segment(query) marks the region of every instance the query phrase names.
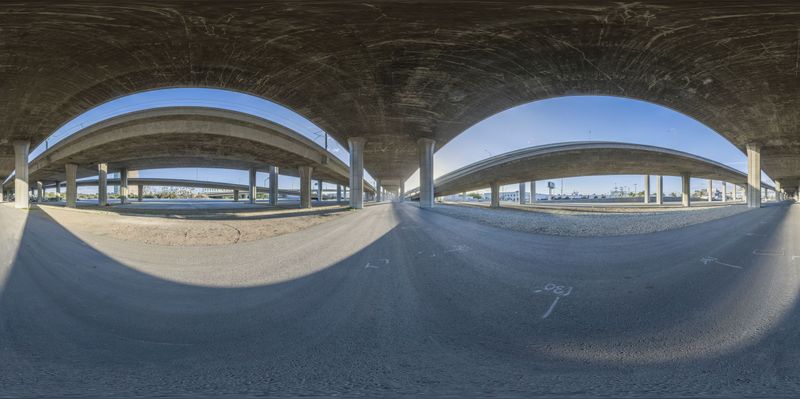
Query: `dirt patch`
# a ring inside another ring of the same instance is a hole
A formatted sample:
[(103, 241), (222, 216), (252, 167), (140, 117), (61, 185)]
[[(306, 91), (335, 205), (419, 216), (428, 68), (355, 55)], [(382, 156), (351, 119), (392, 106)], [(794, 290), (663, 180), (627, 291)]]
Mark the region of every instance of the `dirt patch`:
[(67, 229), (92, 235), (165, 246), (202, 246), (227, 245), (263, 239), (298, 231), (348, 214), (348, 208), (344, 206), (334, 206), (310, 209), (292, 209), (268, 210), (261, 212), (251, 212), (244, 215), (227, 215), (223, 214), (196, 219), (166, 215), (125, 215), (109, 212), (78, 209), (68, 209), (55, 206), (40, 206), (41, 210)]

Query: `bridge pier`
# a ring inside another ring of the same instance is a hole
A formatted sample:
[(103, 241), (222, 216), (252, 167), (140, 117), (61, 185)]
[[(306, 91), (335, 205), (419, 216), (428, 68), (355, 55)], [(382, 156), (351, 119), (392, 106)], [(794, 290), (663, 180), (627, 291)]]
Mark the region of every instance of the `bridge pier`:
[(233, 190), (233, 201), (235, 202), (239, 202), (239, 190)]
[(712, 202), (713, 200), (713, 180), (709, 179), (708, 178), (707, 187), (707, 200), (708, 202)]
[(65, 164), (66, 180), (66, 207), (75, 208), (77, 205), (77, 164)]
[(420, 207), (425, 208), (429, 208), (433, 207), (434, 199), (433, 170), (433, 156), (435, 144), (435, 140), (428, 138), (422, 138), (417, 141), (418, 147), (420, 178)]
[(250, 168), (248, 172), (249, 174), (249, 187), (248, 191), (249, 201), (250, 204), (255, 204), (257, 195), (256, 176), (256, 172), (257, 172), (255, 168)]
[(649, 174), (644, 176), (644, 203), (649, 205), (650, 201), (650, 176)]
[(340, 202), (342, 202), (342, 186), (339, 184), (337, 184), (336, 195), (336, 199), (337, 203)]
[(108, 204), (107, 174), (108, 167), (106, 163), (98, 163), (98, 200), (99, 206), (107, 206)]
[(498, 183), (493, 181), (490, 185), (491, 197), (490, 207), (493, 208), (499, 208), (500, 206), (500, 187)]
[(279, 168), (276, 166), (269, 166), (269, 204), (274, 206), (278, 204), (279, 186), (278, 180), (279, 178)]
[(312, 180), (311, 175), (313, 171), (313, 167), (309, 166), (301, 166), (298, 168), (300, 177), (300, 208), (311, 208), (311, 200)]
[(20, 208), (24, 209), (29, 207), (29, 195), (28, 172), (28, 162), (30, 142), (26, 141), (14, 141), (15, 161), (15, 208)]
[(120, 176), (119, 178), (120, 180), (119, 190), (120, 202), (122, 205), (129, 203), (128, 197), (129, 193), (128, 184), (128, 168), (121, 168), (119, 172)]
[(37, 203), (39, 203), (43, 202), (44, 198), (44, 191), (43, 184), (40, 180), (36, 182), (37, 194)]
[(747, 189), (747, 204), (749, 208), (759, 208), (761, 205), (761, 155), (760, 157), (761, 147), (759, 144), (751, 143), (746, 145), (748, 165), (748, 171), (747, 176), (748, 180)]
[(531, 204), (533, 204), (537, 201), (536, 196), (536, 182), (535, 180), (531, 180), (530, 183), (530, 188), (531, 186), (530, 192), (531, 192), (530, 196), (530, 200), (529, 203)]
[(143, 200), (143, 185), (139, 184), (138, 186), (137, 184), (137, 198), (138, 202), (142, 202)]
[(323, 199), (323, 182), (320, 178), (320, 180), (318, 180), (318, 201), (322, 201)]
[(686, 172), (681, 173), (682, 185), (682, 206), (689, 207), (691, 203), (690, 194), (691, 196), (690, 189), (690, 173)]
[(656, 205), (662, 205), (663, 203), (663, 177), (664, 176), (660, 175), (656, 177)]
[(727, 202), (727, 182), (723, 181), (722, 182), (722, 202)]
[[(523, 183), (519, 183), (519, 196), (518, 201), (520, 205), (526, 204), (525, 200), (526, 195), (526, 186), (525, 188), (526, 182), (521, 182)], [(466, 195), (463, 196), (466, 197)]]
[(350, 173), (349, 177), (350, 195), (350, 206), (354, 209), (363, 209), (363, 197), (364, 193), (363, 176), (364, 170), (363, 166), (364, 148), (367, 139), (361, 137), (348, 138), (348, 143), (350, 158)]

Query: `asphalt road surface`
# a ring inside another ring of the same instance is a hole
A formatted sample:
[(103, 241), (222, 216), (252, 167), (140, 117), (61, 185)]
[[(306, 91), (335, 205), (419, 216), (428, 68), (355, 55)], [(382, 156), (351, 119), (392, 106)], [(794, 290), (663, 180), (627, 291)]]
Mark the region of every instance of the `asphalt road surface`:
[(408, 203), (375, 205), (299, 232), (243, 244), (192, 248), (160, 247), (87, 235), (76, 237), (38, 211), (24, 212), (0, 205), (0, 395), (292, 395), (503, 395), (724, 396), (733, 395), (796, 396), (800, 390), (800, 205), (778, 204), (707, 223), (663, 232), (626, 237), (571, 238), (507, 231), (422, 210)]

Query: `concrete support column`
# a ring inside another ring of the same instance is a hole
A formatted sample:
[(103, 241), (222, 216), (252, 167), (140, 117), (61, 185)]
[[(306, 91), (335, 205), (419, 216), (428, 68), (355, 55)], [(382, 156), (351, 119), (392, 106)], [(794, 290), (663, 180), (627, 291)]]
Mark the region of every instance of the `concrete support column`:
[(254, 168), (250, 168), (248, 172), (249, 174), (248, 197), (250, 204), (256, 204), (257, 193), (256, 174), (257, 170)]
[(748, 161), (748, 174), (747, 197), (747, 204), (749, 208), (759, 208), (761, 205), (761, 158), (760, 154), (761, 150), (761, 145), (752, 143), (746, 145)]
[(55, 188), (56, 192), (56, 194), (59, 202), (61, 199), (61, 184), (57, 180)]
[(425, 208), (433, 207), (434, 199), (433, 170), (433, 157), (435, 142), (433, 139), (423, 138), (417, 141), (418, 145), (418, 149), (420, 172), (420, 207)]
[(37, 196), (37, 202), (39, 203), (43, 202), (44, 198), (44, 191), (43, 184), (40, 180), (36, 182)]
[(234, 190), (233, 193), (233, 201), (235, 202), (239, 202), (239, 190)]
[(269, 204), (274, 206), (278, 204), (279, 189), (279, 185), (278, 181), (279, 177), (279, 168), (275, 166), (269, 166)]
[(66, 207), (76, 208), (77, 203), (77, 164), (65, 164), (66, 180)]
[(322, 201), (323, 199), (323, 182), (322, 180), (318, 180), (318, 201)]
[(775, 197), (776, 201), (782, 201), (782, 192), (780, 183), (776, 181), (775, 184)]
[(5, 192), (5, 190), (0, 187), (0, 203), (3, 202), (4, 202)]
[(682, 205), (685, 207), (689, 207), (691, 202), (690, 195), (691, 195), (690, 190), (690, 173), (686, 172), (681, 173), (682, 185)]
[(405, 193), (405, 188), (404, 183), (401, 183), (399, 190), (399, 202), (403, 202), (405, 198), (404, 199)]
[(656, 179), (656, 204), (658, 205), (662, 205), (663, 203), (663, 176), (659, 175)]
[(713, 180), (709, 179), (708, 181), (707, 190), (707, 200), (708, 202), (712, 202), (713, 200)]
[(537, 201), (536, 196), (536, 182), (535, 180), (531, 180), (530, 183), (530, 188), (531, 186), (530, 193), (531, 191), (530, 198), (530, 203), (532, 204), (536, 202)]
[(498, 183), (494, 182), (490, 184), (491, 195), (490, 199), (491, 197), (490, 207), (493, 208), (499, 208), (500, 206), (500, 187)]
[(128, 182), (128, 172), (127, 168), (122, 168), (119, 173), (120, 177), (119, 176), (120, 182), (119, 190), (120, 200), (121, 204), (127, 204), (128, 202), (129, 191)]
[(298, 168), (300, 177), (300, 208), (311, 208), (312, 204), (311, 199), (312, 184), (312, 180), (311, 175), (313, 171), (313, 167), (309, 166), (301, 166)]
[(375, 184), (376, 194), (376, 202), (380, 202), (383, 200), (382, 195), (382, 191), (381, 182), (380, 180), (376, 180), (376, 186)]
[(722, 184), (722, 202), (727, 202), (727, 182), (723, 181)]
[(137, 198), (138, 202), (142, 202), (143, 200), (143, 185), (139, 184), (138, 186), (137, 184)]
[(364, 171), (363, 167), (364, 147), (367, 139), (361, 137), (348, 138), (348, 143), (350, 159), (350, 172), (349, 176), (350, 198), (350, 206), (354, 209), (363, 209), (363, 198), (364, 190), (363, 179)]
[(106, 163), (98, 163), (98, 202), (99, 206), (108, 206), (108, 195), (107, 180), (108, 168)]
[(521, 205), (526, 203), (526, 195), (525, 191), (526, 187), (525, 188), (526, 183), (522, 182), (524, 183), (519, 183), (519, 204), (521, 204)]
[(14, 141), (15, 159), (15, 208), (28, 208), (29, 204), (28, 164), (28, 160), (30, 143), (27, 141)]
[(338, 184), (337, 183), (336, 196), (336, 201), (338, 202), (342, 202), (343, 197), (342, 196), (342, 186)]
[(650, 175), (645, 175), (644, 178), (644, 203), (649, 205), (650, 201)]

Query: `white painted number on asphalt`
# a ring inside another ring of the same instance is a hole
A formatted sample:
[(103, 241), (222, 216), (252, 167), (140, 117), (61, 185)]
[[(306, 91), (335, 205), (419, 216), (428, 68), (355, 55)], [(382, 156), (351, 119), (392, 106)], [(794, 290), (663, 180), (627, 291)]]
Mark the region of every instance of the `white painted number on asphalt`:
[(704, 264), (714, 263), (732, 268), (738, 269), (742, 269), (742, 267), (740, 266), (734, 265), (719, 261), (718, 258), (707, 256), (700, 259), (700, 261)]
[(367, 261), (369, 262), (365, 265), (365, 269), (377, 269), (380, 267), (377, 265), (385, 265), (389, 264), (389, 259), (381, 258), (383, 259), (379, 259), (372, 261)]
[(535, 291), (536, 293), (545, 292), (555, 295), (556, 297), (547, 310), (541, 318), (544, 319), (548, 318), (553, 311), (556, 305), (559, 301), (561, 297), (565, 297), (570, 295), (573, 291), (573, 287), (571, 286), (558, 285), (554, 283), (547, 283), (543, 289), (537, 290)]

